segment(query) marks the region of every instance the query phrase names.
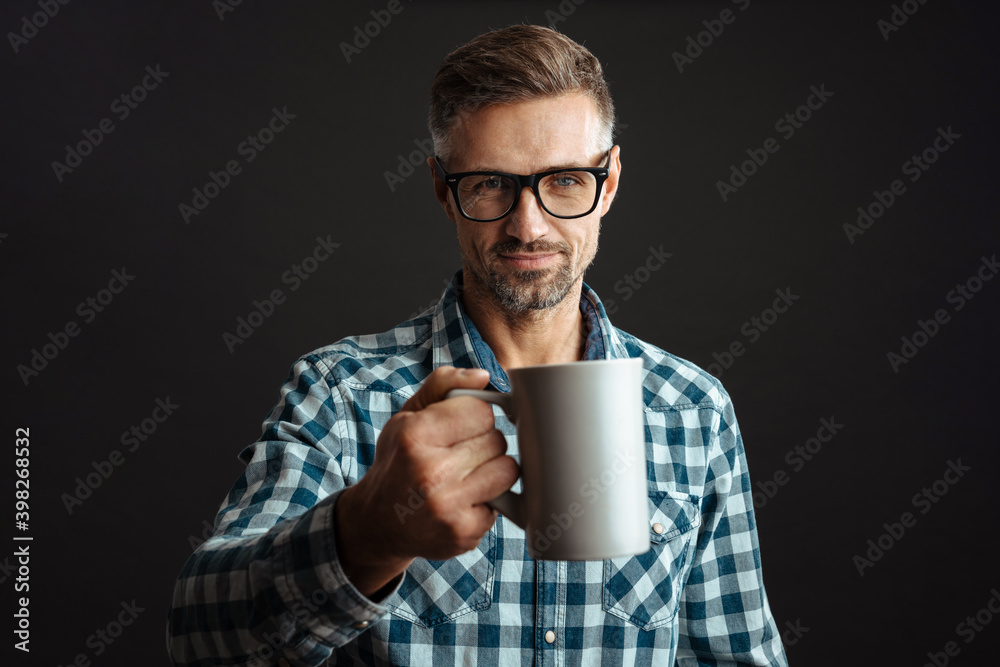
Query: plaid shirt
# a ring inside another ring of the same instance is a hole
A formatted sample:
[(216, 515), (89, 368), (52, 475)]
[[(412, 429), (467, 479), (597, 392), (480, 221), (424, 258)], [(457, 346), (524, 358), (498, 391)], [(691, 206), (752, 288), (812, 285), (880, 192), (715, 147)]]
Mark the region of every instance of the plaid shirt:
[[(644, 403), (651, 550), (642, 555), (599, 561), (535, 561), (527, 555), (524, 531), (502, 516), (474, 550), (445, 561), (415, 560), (385, 599), (369, 600), (349, 582), (338, 563), (334, 534), (334, 504), (341, 490), (357, 482), (371, 466), (381, 428), (438, 365), (487, 368), (494, 389), (508, 391), (508, 378), (458, 301), (462, 278), (459, 270), (436, 306), (385, 333), (347, 338), (300, 358), (281, 390), (279, 402), (264, 423), (261, 439), (240, 452), (246, 468), (219, 510), (214, 533), (187, 561), (176, 583), (168, 625), (168, 649), (177, 665), (264, 665), (379, 664), (408, 665), (787, 665), (782, 644), (765, 592), (744, 449), (730, 399), (718, 381), (695, 366), (613, 327), (595, 292), (584, 284), (580, 303), (588, 333), (585, 358), (641, 358), (644, 363)], [(497, 407), (496, 426), (508, 438), (508, 453), (517, 458), (516, 428)], [(370, 528), (393, 531), (393, 525)]]

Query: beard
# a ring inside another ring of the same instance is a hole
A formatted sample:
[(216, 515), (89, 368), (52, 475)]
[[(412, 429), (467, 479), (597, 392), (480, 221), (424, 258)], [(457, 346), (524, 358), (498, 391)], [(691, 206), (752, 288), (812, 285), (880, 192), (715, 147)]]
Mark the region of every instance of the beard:
[[(526, 244), (514, 240), (496, 243), (490, 250), (486, 266), (481, 267), (482, 274), (470, 266), (470, 273), (490, 290), (504, 309), (512, 313), (523, 313), (533, 310), (542, 310), (554, 307), (562, 302), (593, 260), (593, 254), (587, 261), (587, 265), (578, 273), (574, 272), (568, 244), (536, 242)], [(560, 260), (556, 266), (537, 270), (505, 270), (499, 267), (499, 255), (510, 253), (547, 253), (560, 252)]]

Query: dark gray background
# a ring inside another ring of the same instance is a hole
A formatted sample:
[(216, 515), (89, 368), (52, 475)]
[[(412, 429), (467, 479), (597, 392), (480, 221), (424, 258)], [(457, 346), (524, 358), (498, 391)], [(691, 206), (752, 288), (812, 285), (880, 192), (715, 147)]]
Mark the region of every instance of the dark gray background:
[[(348, 334), (382, 331), (431, 303), (460, 262), (453, 231), (436, 204), (423, 168), (390, 191), (384, 176), (426, 136), (426, 97), (433, 74), (447, 52), (489, 28), (522, 22), (548, 24), (561, 9), (555, 0), (545, 3), (410, 3), (348, 64), (340, 48), (385, 3), (243, 3), (220, 18), (211, 3), (70, 2), (18, 50), (0, 45), (5, 117), (0, 263), (5, 301), (4, 431), (13, 445), (15, 427), (31, 428), (31, 657), (15, 664), (68, 664), (81, 652), (100, 665), (167, 664), (163, 629), (174, 577), (241, 469), (235, 455), (255, 438), (295, 357)], [(752, 1), (745, 11), (729, 2), (565, 3), (574, 11), (555, 26), (591, 49), (604, 64), (621, 122), (622, 190), (604, 224), (599, 256), (586, 281), (615, 306), (614, 324), (703, 367), (737, 339), (747, 348), (721, 376), (736, 405), (755, 489), (784, 470), (787, 483), (757, 508), (764, 577), (778, 626), (809, 628), (786, 645), (793, 665), (922, 665), (951, 640), (961, 649), (953, 665), (996, 665), (1000, 618), (966, 642), (955, 626), (983, 609), (1000, 580), (996, 554), (998, 437), (995, 422), (999, 281), (990, 281), (958, 312), (945, 296), (997, 251), (996, 16), (990, 3), (928, 1), (885, 41), (876, 23), (893, 12), (891, 2), (807, 3)], [(187, 226), (177, 208), (237, 154), (237, 145), (284, 106), (297, 118)], [(156, 399), (168, 397), (181, 407), (70, 515), (61, 498), (116, 448), (122, 432), (150, 416)], [(16, 370), (56, 332), (124, 266), (136, 279), (25, 387)], [(3, 618), (13, 627), (13, 455), (3, 462)], [(231, 355), (221, 338), (258, 301), (280, 287), (288, 300)], [(852, 245), (841, 227), (899, 177), (908, 190)], [(725, 203), (714, 185), (771, 136), (781, 148)], [(897, 374), (885, 358), (941, 307), (952, 317)], [(737, 17), (681, 74), (670, 57), (727, 7)], [(116, 129), (60, 183), (50, 166), (108, 116)], [(949, 126), (961, 136), (917, 182), (906, 181), (900, 166)], [(804, 103), (813, 84), (835, 93), (790, 140), (775, 132), (774, 121)], [(908, 510), (917, 522), (861, 577), (853, 560)], [(293, 293), (280, 276), (326, 236), (341, 246)], [(99, 657), (86, 641), (131, 600), (146, 611)], [(740, 327), (771, 304), (778, 289), (788, 288), (801, 298), (751, 345)], [(157, 64), (170, 75), (123, 121), (109, 107)], [(971, 469), (924, 515), (911, 499), (959, 459)], [(845, 426), (798, 472), (784, 458), (831, 417)], [(617, 284), (660, 245), (674, 256), (628, 299)], [(38, 4), (17, 0), (0, 10), (0, 30), (16, 32)]]

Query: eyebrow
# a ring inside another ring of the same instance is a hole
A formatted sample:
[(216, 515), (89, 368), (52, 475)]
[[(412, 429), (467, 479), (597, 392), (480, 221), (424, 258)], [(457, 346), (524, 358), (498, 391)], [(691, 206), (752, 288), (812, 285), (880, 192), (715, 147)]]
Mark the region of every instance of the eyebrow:
[[(562, 169), (581, 168), (593, 168), (581, 164), (577, 162), (570, 162), (557, 165), (546, 166), (533, 173), (540, 173)], [(503, 169), (495, 168), (491, 166), (484, 166), (478, 165), (468, 170), (470, 172), (506, 173), (515, 173)]]

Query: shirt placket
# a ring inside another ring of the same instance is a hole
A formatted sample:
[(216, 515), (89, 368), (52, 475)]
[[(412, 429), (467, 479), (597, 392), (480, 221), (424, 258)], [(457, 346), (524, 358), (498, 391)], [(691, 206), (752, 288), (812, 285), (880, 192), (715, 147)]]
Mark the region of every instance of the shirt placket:
[(538, 612), (536, 620), (536, 665), (548, 667), (563, 667), (565, 654), (565, 636), (567, 563), (560, 561), (546, 561), (538, 560), (536, 564), (537, 579), (536, 600), (536, 608)]

